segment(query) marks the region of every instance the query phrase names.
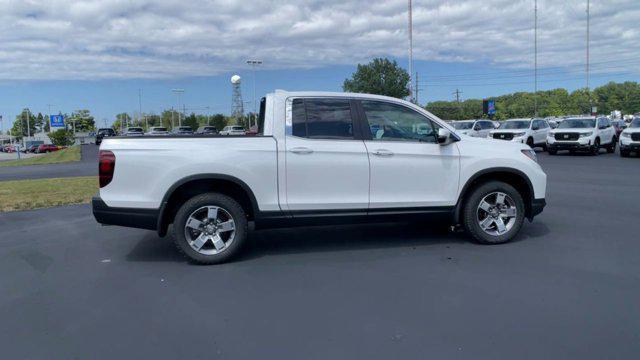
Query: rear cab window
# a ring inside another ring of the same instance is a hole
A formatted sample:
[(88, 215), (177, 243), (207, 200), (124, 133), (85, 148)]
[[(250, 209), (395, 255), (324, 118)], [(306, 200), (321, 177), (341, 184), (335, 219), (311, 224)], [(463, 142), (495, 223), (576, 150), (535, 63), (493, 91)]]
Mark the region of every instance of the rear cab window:
[(291, 134), (294, 136), (312, 139), (343, 139), (347, 140), (354, 139), (354, 135), (353, 116), (349, 99), (327, 98), (295, 98), (292, 103), (292, 125)]

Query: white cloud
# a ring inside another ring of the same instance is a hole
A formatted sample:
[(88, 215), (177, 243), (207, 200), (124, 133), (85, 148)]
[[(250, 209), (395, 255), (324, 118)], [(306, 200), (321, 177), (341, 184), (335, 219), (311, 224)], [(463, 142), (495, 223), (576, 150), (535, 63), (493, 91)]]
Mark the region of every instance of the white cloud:
[[(140, 0), (0, 0), (0, 79), (62, 79), (153, 78), (212, 75), (236, 69), (248, 58), (262, 58), (267, 68), (309, 67), (362, 62), (376, 56), (405, 57), (407, 51), (406, 20), (406, 0), (366, 1), (309, 0), (285, 1), (270, 0), (164, 1)], [(414, 0), (414, 57), (423, 60), (485, 62), (512, 68), (524, 68), (531, 66), (533, 47), (533, 0), (475, 0), (455, 2), (442, 0)], [(539, 62), (542, 67), (576, 65), (584, 62), (585, 30), (585, 0), (539, 0)], [(594, 63), (619, 59), (640, 59), (640, 2), (636, 0), (609, 0), (592, 3), (592, 59)], [(638, 72), (637, 63), (631, 71)], [(600, 70), (611, 70), (606, 65)]]

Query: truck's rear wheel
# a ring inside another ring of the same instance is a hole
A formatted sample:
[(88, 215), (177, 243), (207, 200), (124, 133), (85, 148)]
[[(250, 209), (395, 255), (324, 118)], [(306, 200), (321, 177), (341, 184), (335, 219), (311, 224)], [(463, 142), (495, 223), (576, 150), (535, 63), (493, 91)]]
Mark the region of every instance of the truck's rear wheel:
[(246, 241), (248, 225), (245, 213), (239, 203), (227, 196), (216, 193), (206, 193), (194, 197), (184, 203), (177, 213), (174, 222), (175, 241), (179, 249), (193, 261), (202, 264), (215, 264), (225, 262), (237, 254), (241, 249)]
[(463, 224), (467, 232), (478, 242), (484, 244), (498, 244), (510, 241), (518, 234), (523, 224), (525, 208), (522, 196), (516, 189), (507, 183), (496, 181), (490, 181), (475, 188), (468, 197), (463, 210)]

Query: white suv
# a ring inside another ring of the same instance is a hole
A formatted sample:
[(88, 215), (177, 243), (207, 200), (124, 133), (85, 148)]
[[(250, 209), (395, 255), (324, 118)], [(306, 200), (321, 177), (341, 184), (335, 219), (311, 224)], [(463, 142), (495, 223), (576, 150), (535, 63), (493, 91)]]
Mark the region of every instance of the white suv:
[(482, 138), (487, 137), (490, 131), (495, 129), (495, 126), (493, 122), (489, 120), (467, 120), (463, 121), (456, 121), (451, 124), (456, 130), (456, 133), (473, 137), (480, 137)]
[(541, 147), (546, 151), (546, 139), (549, 132), (551, 130), (549, 125), (546, 120), (540, 119), (511, 119), (502, 123), (498, 129), (491, 131), (488, 137), (493, 139), (513, 141), (529, 145), (532, 149), (537, 146)]
[(631, 123), (620, 135), (620, 156), (624, 157), (628, 157), (631, 152), (636, 152), (636, 154), (640, 154), (640, 117), (636, 117)]
[(612, 125), (609, 119), (603, 117), (599, 118), (591, 117), (577, 117), (564, 119), (556, 129), (550, 131), (547, 140), (548, 151), (550, 155), (555, 155), (560, 150), (569, 150), (572, 154), (576, 151), (587, 151), (594, 155), (598, 155), (600, 148), (605, 147), (609, 153), (614, 153), (617, 141), (615, 129)]
[(222, 131), (220, 131), (219, 135), (246, 135), (245, 129), (241, 126), (225, 126)]

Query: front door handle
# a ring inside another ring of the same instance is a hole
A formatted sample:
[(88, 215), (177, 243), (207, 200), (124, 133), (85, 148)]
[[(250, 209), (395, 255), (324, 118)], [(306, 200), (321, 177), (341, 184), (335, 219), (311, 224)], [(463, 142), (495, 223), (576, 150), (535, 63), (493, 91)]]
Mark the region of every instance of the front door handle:
[(393, 152), (390, 151), (385, 149), (379, 149), (372, 152), (372, 154), (377, 156), (386, 157), (393, 156)]
[(297, 154), (309, 154), (313, 153), (313, 150), (305, 147), (298, 147), (290, 149), (290, 152)]

